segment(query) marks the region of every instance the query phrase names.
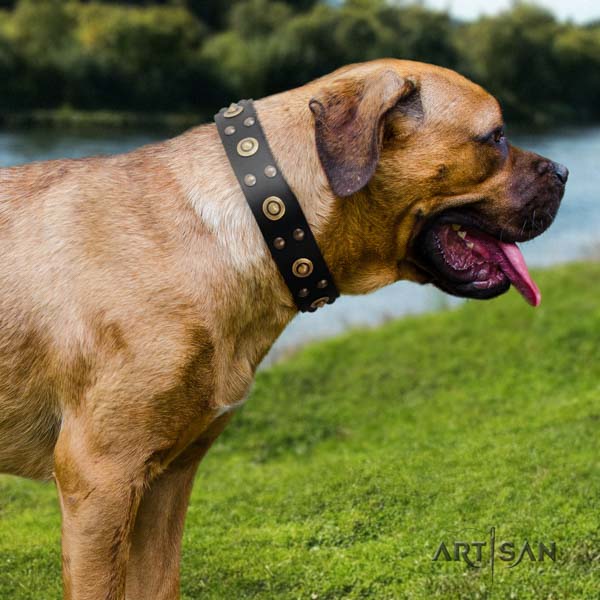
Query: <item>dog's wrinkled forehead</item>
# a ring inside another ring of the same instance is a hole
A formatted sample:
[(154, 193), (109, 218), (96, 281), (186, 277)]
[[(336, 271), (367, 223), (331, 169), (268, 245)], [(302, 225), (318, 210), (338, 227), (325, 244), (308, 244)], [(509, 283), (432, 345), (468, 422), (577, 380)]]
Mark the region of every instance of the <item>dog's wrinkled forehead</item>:
[(437, 122), (457, 125), (465, 129), (473, 136), (483, 135), (501, 126), (503, 122), (501, 110), (498, 101), (481, 87), (454, 72), (440, 69), (439, 71), (425, 72), (421, 78), (421, 97), (426, 119), (431, 122)]

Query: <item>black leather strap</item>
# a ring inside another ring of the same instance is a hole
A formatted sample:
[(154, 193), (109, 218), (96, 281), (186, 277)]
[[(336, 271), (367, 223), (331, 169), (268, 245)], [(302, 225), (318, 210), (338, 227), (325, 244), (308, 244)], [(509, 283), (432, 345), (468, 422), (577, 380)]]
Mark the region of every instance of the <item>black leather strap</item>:
[(242, 100), (215, 114), (215, 121), (228, 158), (273, 258), (300, 311), (311, 312), (335, 300), (339, 293), (298, 201), (285, 179), (271, 152), (251, 100)]

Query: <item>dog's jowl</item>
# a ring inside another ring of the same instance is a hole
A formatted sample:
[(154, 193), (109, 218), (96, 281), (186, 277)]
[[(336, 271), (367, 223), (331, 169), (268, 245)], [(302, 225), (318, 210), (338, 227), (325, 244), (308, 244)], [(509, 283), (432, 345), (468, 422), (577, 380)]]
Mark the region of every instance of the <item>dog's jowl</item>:
[[(534, 306), (541, 298), (516, 244), (541, 234), (553, 222), (565, 188), (568, 170), (548, 159), (512, 146), (505, 136), (499, 103), (485, 91), (451, 70), (408, 61), (383, 60), (349, 66), (305, 86), (254, 102), (256, 116), (275, 163), (238, 180), (215, 124), (201, 126), (171, 140), (118, 156), (37, 163), (0, 171), (0, 471), (56, 481), (62, 510), (63, 580), (67, 599), (177, 598), (180, 544), (190, 489), (199, 462), (247, 394), (256, 367), (287, 323), (297, 314), (300, 299), (315, 294), (314, 309), (329, 310), (315, 289), (334, 289), (342, 294), (363, 294), (402, 279), (434, 284), (449, 293), (472, 298), (492, 298), (513, 286)], [(254, 215), (243, 187), (261, 186), (280, 173), (307, 220), (298, 228), (284, 218), (292, 214), (286, 198), (272, 193)], [(314, 261), (308, 256), (294, 257), (286, 280), (273, 255), (294, 251), (292, 243), (313, 239), (329, 275), (313, 281)], [(254, 136), (236, 142), (237, 161), (261, 156)], [(241, 127), (256, 125), (245, 117)]]

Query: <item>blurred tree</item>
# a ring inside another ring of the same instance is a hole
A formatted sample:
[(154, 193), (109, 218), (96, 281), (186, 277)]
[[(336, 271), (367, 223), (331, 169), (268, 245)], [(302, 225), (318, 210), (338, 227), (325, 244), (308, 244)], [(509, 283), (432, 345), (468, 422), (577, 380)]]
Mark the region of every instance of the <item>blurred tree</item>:
[(218, 79), (219, 85), (230, 90), (232, 95), (229, 101), (243, 97), (259, 97), (265, 94), (265, 78), (267, 74), (268, 56), (268, 51), (266, 46), (258, 40), (245, 38), (235, 31), (227, 31), (211, 37), (204, 46), (202, 56), (207, 63), (215, 65), (215, 72)]
[(7, 109), (15, 109), (19, 107), (18, 98), (27, 98), (32, 94), (26, 87), (31, 82), (29, 78), (22, 75), (27, 72), (22, 58), (18, 53), (14, 44), (8, 39), (4, 33), (0, 29), (0, 107)]
[(379, 0), (349, 0), (339, 12), (336, 24), (331, 36), (334, 44), (338, 47), (346, 62), (357, 62), (374, 59), (389, 54), (393, 33), (385, 23), (381, 20), (379, 11), (385, 4)]
[(231, 8), (242, 0), (186, 0), (186, 4), (190, 11), (203, 21), (211, 28), (217, 30), (224, 29), (227, 23), (227, 18)]
[(144, 6), (159, 5), (174, 4), (173, 0), (78, 0), (80, 3), (85, 4), (102, 3), (116, 5), (121, 5)]
[(313, 10), (290, 19), (274, 34), (270, 50), (269, 74), (267, 78), (272, 89), (277, 90), (301, 84), (347, 63), (368, 60), (386, 56), (421, 60), (454, 67), (458, 61), (453, 37), (454, 26), (447, 13), (431, 11), (418, 6), (398, 7), (389, 5), (382, 0), (350, 0), (339, 10), (331, 6), (317, 5)]
[[(212, 28), (218, 30), (224, 29), (228, 23), (228, 18), (230, 13), (233, 8), (241, 4), (245, 4), (249, 0), (184, 0), (191, 11)], [(293, 11), (302, 12), (308, 10), (321, 0), (279, 0), (284, 4), (288, 5)]]
[(291, 7), (298, 12), (302, 12), (306, 11), (310, 9), (319, 2), (324, 0), (280, 0), (287, 4)]
[(508, 114), (521, 119), (532, 119), (538, 122), (544, 120), (544, 114), (561, 112), (560, 99), (563, 83), (557, 79), (558, 65), (554, 44), (555, 39), (561, 28), (551, 13), (535, 5), (518, 3), (510, 10), (495, 17), (486, 17), (465, 27), (456, 39), (463, 58), (463, 67), (466, 72), (492, 92), (500, 97)]
[(271, 90), (276, 91), (302, 84), (337, 68), (346, 62), (346, 56), (335, 40), (335, 34), (340, 18), (339, 11), (330, 6), (317, 4), (311, 11), (299, 15), (289, 20), (276, 32), (271, 41), (269, 62), (267, 66), (267, 78)]
[(391, 43), (387, 53), (391, 56), (432, 63), (456, 69), (458, 58), (455, 40), (456, 25), (451, 19), (447, 12), (433, 11), (418, 5), (409, 5), (405, 7), (384, 6), (379, 12), (379, 19), (389, 27)]
[(228, 85), (236, 97), (259, 97), (274, 90), (268, 79), (271, 72), (273, 36), (277, 34), (293, 14), (287, 3), (267, 0), (248, 0), (233, 7), (229, 16), (230, 29), (210, 38), (204, 46), (203, 57), (210, 62), (219, 65), (223, 84)]
[(76, 22), (72, 9), (77, 5), (70, 0), (20, 0), (13, 11), (10, 21), (5, 29), (7, 36), (14, 45), (16, 55), (20, 57), (23, 74), (21, 85), (22, 95), (20, 106), (45, 106), (55, 107), (62, 102), (66, 83), (66, 73), (71, 69), (74, 52), (74, 33)]
[(554, 48), (557, 58), (558, 68), (555, 76), (560, 85), (561, 98), (568, 103), (570, 111), (569, 117), (580, 119), (598, 119), (600, 115), (600, 27), (581, 28), (571, 24), (561, 30), (555, 40)]
[(229, 14), (229, 28), (245, 38), (260, 37), (268, 36), (284, 25), (284, 23), (291, 17), (292, 12), (288, 5), (283, 2), (270, 0), (246, 0), (245, 2), (239, 3), (232, 8)]
[(76, 23), (76, 19), (71, 9), (76, 3), (70, 0), (20, 0), (13, 13), (10, 28), (12, 36), (24, 54), (37, 62), (57, 64), (61, 62), (73, 44), (73, 35)]
[(206, 28), (185, 9), (176, 7), (122, 8), (97, 4), (92, 4), (80, 10), (77, 36), (81, 49), (77, 71), (81, 82), (77, 87), (79, 95), (71, 101), (88, 106), (113, 106), (149, 109), (166, 109), (176, 106), (190, 106), (193, 89), (204, 70), (200, 58), (200, 49), (206, 35)]
[(120, 0), (19, 0), (12, 11), (1, 10), (14, 4), (8, 0), (0, 1), (0, 107), (33, 108), (69, 105), (79, 108), (107, 108), (137, 110), (210, 110), (238, 97), (256, 97), (297, 86), (348, 63), (386, 56), (418, 60), (456, 68), (478, 81), (500, 98), (508, 117), (542, 122), (550, 118), (597, 118), (600, 111), (600, 25), (559, 24), (548, 11), (519, 1), (509, 11), (471, 23), (454, 22), (447, 12), (430, 10), (425, 5), (391, 0)]

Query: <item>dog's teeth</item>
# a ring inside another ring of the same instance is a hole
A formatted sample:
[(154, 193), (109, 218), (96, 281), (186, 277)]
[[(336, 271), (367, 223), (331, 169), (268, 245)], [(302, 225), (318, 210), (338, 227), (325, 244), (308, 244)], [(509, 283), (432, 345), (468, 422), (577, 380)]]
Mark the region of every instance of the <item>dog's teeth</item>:
[(457, 235), (462, 239), (465, 239), (466, 236), (466, 232), (464, 231), (457, 231)]
[(452, 227), (453, 230), (456, 231), (460, 230), (460, 225), (457, 224), (453, 224)]
[(474, 243), (472, 242), (467, 242), (467, 244), (466, 244), (469, 249), (473, 249), (474, 247)]

